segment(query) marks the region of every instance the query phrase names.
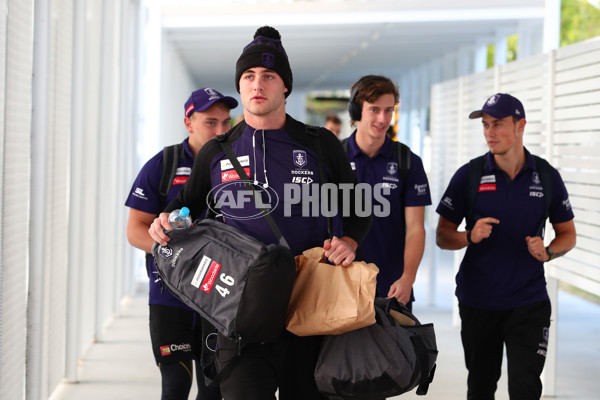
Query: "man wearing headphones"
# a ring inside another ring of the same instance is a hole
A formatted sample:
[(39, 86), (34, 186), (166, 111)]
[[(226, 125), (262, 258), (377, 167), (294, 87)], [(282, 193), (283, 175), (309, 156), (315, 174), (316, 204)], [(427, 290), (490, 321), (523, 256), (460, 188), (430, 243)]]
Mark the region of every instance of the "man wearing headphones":
[(389, 215), (373, 217), (371, 227), (360, 248), (365, 261), (375, 263), (380, 269), (377, 279), (378, 295), (396, 298), (411, 309), (413, 299), (412, 287), (415, 281), (418, 267), (423, 255), (425, 243), (424, 212), (426, 206), (431, 204), (428, 182), (420, 157), (410, 151), (406, 146), (394, 141), (386, 134), (399, 101), (398, 89), (390, 79), (383, 76), (369, 75), (361, 78), (353, 84), (348, 108), (352, 123), (357, 128), (350, 137), (343, 142), (347, 157), (359, 181), (374, 186), (378, 184), (385, 188), (384, 195), (390, 204)]

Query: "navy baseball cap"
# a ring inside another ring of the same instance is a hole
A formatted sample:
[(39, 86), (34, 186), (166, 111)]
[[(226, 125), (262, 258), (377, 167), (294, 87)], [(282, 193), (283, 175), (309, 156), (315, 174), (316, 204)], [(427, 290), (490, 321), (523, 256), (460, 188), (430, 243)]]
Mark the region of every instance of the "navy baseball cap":
[(525, 112), (521, 101), (509, 94), (498, 93), (488, 98), (481, 110), (477, 110), (470, 113), (469, 118), (474, 119), (482, 117), (483, 114), (487, 114), (495, 118), (505, 118), (509, 116), (515, 117), (519, 119), (525, 118)]
[(204, 111), (210, 107), (215, 103), (219, 101), (223, 102), (228, 105), (231, 109), (236, 108), (238, 104), (237, 100), (229, 96), (225, 96), (219, 92), (211, 88), (202, 88), (193, 92), (185, 104), (184, 108), (185, 112), (185, 116), (189, 118), (193, 112), (200, 112)]

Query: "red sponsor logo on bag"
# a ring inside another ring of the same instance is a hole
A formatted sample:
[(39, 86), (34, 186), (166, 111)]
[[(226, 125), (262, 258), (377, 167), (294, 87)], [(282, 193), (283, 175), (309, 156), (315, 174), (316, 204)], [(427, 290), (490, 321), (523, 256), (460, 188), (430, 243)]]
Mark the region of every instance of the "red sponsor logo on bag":
[(496, 191), (496, 184), (480, 184), (478, 191), (479, 192), (492, 191)]
[[(234, 180), (239, 180), (240, 178), (238, 174), (235, 170), (231, 170), (222, 172), (221, 173), (222, 182), (226, 182)], [(244, 168), (245, 173), (249, 176), (250, 174), (250, 169), (248, 168)]]
[(221, 264), (217, 263), (216, 261), (212, 261), (212, 262), (207, 273), (205, 278), (201, 286), (201, 289), (205, 292), (209, 294), (216, 280), (217, 275), (221, 267)]

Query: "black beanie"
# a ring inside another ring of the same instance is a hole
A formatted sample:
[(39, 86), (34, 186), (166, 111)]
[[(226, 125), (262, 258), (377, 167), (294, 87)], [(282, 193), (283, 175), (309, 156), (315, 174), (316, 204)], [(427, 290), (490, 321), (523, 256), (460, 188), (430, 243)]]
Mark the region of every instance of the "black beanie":
[(254, 40), (244, 47), (243, 51), (237, 62), (236, 67), (235, 82), (238, 93), (240, 92), (239, 82), (242, 74), (247, 70), (254, 67), (263, 67), (275, 71), (282, 79), (288, 91), (285, 94), (286, 99), (292, 91), (293, 79), (292, 73), (287, 55), (281, 43), (281, 36), (277, 30), (267, 25), (257, 29), (254, 36)]

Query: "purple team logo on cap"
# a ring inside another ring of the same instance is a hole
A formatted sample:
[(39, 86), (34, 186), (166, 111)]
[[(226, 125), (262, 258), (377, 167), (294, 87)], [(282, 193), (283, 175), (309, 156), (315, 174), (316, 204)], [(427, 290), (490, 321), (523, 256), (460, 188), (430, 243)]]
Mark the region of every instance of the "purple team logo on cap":
[(266, 68), (272, 68), (274, 65), (274, 55), (271, 53), (262, 53), (262, 58), (263, 66)]
[(493, 106), (498, 100), (500, 96), (498, 95), (492, 95), (487, 101), (487, 105), (489, 106)]
[(294, 150), (293, 153), (293, 158), (294, 164), (298, 167), (302, 168), (303, 167), (307, 164), (307, 161), (306, 152), (302, 150)]
[(211, 88), (205, 88), (204, 91), (210, 96), (219, 96), (218, 92)]

